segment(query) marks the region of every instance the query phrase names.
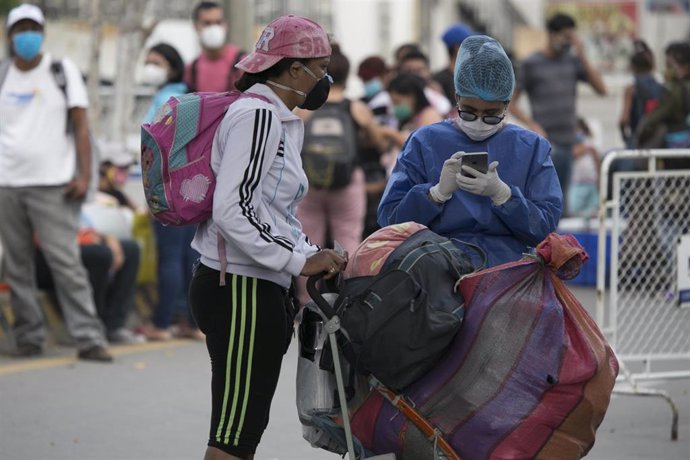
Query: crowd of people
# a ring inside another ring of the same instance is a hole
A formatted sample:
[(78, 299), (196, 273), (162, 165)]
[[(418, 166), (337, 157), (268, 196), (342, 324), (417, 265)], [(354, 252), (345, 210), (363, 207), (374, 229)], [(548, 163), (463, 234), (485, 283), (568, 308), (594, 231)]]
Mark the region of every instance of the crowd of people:
[[(200, 256), (190, 245), (196, 229), (165, 227), (147, 218), (155, 233), (158, 299), (150, 318), (143, 318), (140, 326), (131, 326), (142, 249), (133, 236), (131, 229), (134, 218), (148, 213), (122, 192), (136, 158), (132, 155), (104, 144), (93, 144), (87, 120), (88, 100), (84, 80), (74, 63), (68, 58), (58, 59), (43, 51), (45, 18), (41, 9), (31, 4), (22, 4), (9, 12), (6, 25), (10, 56), (0, 63), (0, 115), (3, 121), (0, 128), (0, 192), (7, 202), (2, 211), (3, 224), (0, 229), (4, 281), (8, 284), (14, 317), (13, 331), (16, 357), (28, 357), (42, 355), (47, 330), (36, 290), (46, 291), (63, 318), (81, 359), (108, 362), (113, 360), (107, 344), (134, 344), (149, 340), (170, 340), (173, 336), (203, 339), (187, 304), (187, 287), (191, 283), (192, 265)], [(215, 2), (202, 2), (193, 10), (193, 23), (198, 32), (202, 53), (194, 62), (185, 65), (178, 51), (167, 43), (155, 44), (147, 52), (143, 74), (144, 82), (158, 88), (143, 123), (152, 121), (156, 112), (170, 97), (194, 91), (224, 91), (233, 88), (241, 72), (233, 67), (243, 55), (238, 47), (225, 43), (226, 29), (222, 8)], [(93, 184), (97, 191), (87, 205), (82, 205)]]
[[(587, 82), (598, 96), (608, 94), (603, 78), (588, 59), (574, 19), (562, 13), (547, 19), (548, 45), (517, 63), (498, 41), (458, 23), (440, 36), (448, 51), (448, 65), (434, 73), (424, 49), (411, 42), (397, 47), (390, 65), (383, 56), (369, 55), (351, 72), (352, 63), (319, 25), (305, 18), (284, 15), (267, 26), (251, 53), (225, 41), (227, 26), (221, 4), (204, 0), (194, 8), (192, 16), (202, 49), (200, 56), (186, 66), (174, 46), (159, 42), (146, 51), (143, 79), (157, 89), (143, 123), (151, 123), (170, 97), (195, 92), (249, 91), (261, 98), (246, 98), (230, 107), (214, 138), (212, 164), (217, 180), (212, 218), (196, 227), (166, 227), (149, 218), (155, 235), (158, 301), (150, 318), (143, 318), (141, 328), (131, 329), (141, 248), (129, 232), (103, 228), (103, 214), (82, 204), (92, 182), (97, 182), (96, 209), (117, 209), (131, 228), (132, 216), (147, 213), (121, 191), (135, 158), (121, 152), (102, 152), (96, 178), (91, 176), (92, 148), (87, 120), (88, 101), (82, 76), (70, 59), (57, 59), (43, 51), (45, 19), (40, 8), (25, 3), (9, 12), (6, 25), (12, 56), (0, 64), (0, 237), (3, 249), (3, 278), (10, 287), (17, 357), (41, 356), (47, 333), (36, 290), (52, 291), (81, 359), (108, 362), (113, 360), (107, 344), (130, 344), (179, 336), (206, 340), (212, 363), (213, 410), (207, 458), (245, 458), (253, 453), (264, 428), (283, 353), (291, 335), (294, 289), (301, 304), (307, 301), (302, 275), (340, 272), (361, 241), (380, 227), (408, 221), (420, 222), (441, 235), (471, 242), (485, 250), (489, 267), (518, 259), (556, 229), (562, 215), (589, 216), (596, 212), (600, 152), (592, 141), (592, 131), (577, 110), (577, 82)], [(690, 147), (690, 43), (670, 43), (666, 49), (665, 82), (657, 81), (655, 59), (649, 47), (639, 39), (629, 63), (634, 82), (625, 89), (619, 127), (627, 148)], [(358, 99), (348, 99), (347, 82), (352, 72), (361, 80), (365, 93)], [(468, 155), (480, 153), (487, 159), (485, 167), (466, 165)], [(227, 414), (229, 393), (244, 400), (242, 408)], [(529, 113), (517, 103), (522, 93), (529, 99)], [(633, 162), (618, 165), (619, 170), (641, 167)], [(217, 285), (221, 269), (229, 282)], [(218, 247), (220, 238), (228, 244), (223, 255)], [(687, 167), (686, 163), (668, 163), (668, 167)], [(326, 250), (337, 242), (343, 251)]]
[[(543, 160), (552, 161), (558, 177), (551, 194), (563, 193), (564, 201), (551, 220), (557, 223), (559, 216), (594, 216), (598, 205), (598, 170), (603, 154), (596, 146), (588, 121), (577, 113), (577, 84), (587, 82), (598, 95), (608, 94), (602, 76), (590, 63), (573, 17), (558, 13), (547, 20), (547, 45), (521, 61), (508, 58), (516, 79), (510, 95), (502, 93), (500, 106), (485, 108), (471, 102), (467, 107), (454, 78), (460, 48), (465, 39), (479, 35), (464, 24), (452, 25), (440, 37), (448, 52), (448, 65), (434, 73), (427, 55), (416, 43), (406, 43), (396, 48), (391, 65), (379, 54), (364, 58), (351, 73), (352, 63), (335, 43), (326, 70), (333, 82), (324, 106), (316, 111), (298, 109), (294, 112), (304, 121), (306, 137), (301, 156), (310, 187), (296, 214), (311, 242), (326, 247), (337, 241), (350, 253), (370, 233), (405, 216), (420, 219), (399, 210), (396, 185), (413, 148), (430, 149), (435, 154), (446, 150), (417, 143), (426, 126), (459, 126), (475, 145), (452, 141), (449, 153), (484, 151), (494, 160), (490, 145), (481, 141), (483, 133), (502, 133), (491, 137), (494, 143), (511, 129), (506, 116), (538, 135), (547, 152)], [(98, 234), (99, 213), (78, 211), (91, 179), (89, 131), (85, 116), (88, 104), (79, 72), (69, 59), (56, 59), (42, 51), (44, 20), (41, 10), (27, 3), (11, 11), (7, 24), (12, 59), (3, 61), (0, 71), (4, 112), (12, 111), (11, 123), (3, 123), (2, 172), (0, 191), (18, 208), (4, 207), (3, 211), (19, 228), (3, 225), (5, 279), (12, 285), (18, 313), (17, 338), (19, 355), (39, 354), (44, 333), (35, 296), (35, 280), (19, 274), (35, 270), (39, 288), (50, 290), (69, 324), (75, 324), (74, 337), (86, 350), (98, 350), (103, 357), (106, 339), (116, 343), (137, 343), (143, 340), (169, 340), (177, 330), (184, 336), (203, 339), (185, 300), (193, 263), (200, 254), (190, 246), (196, 229), (167, 227), (153, 221), (156, 244), (158, 300), (152, 315), (135, 333), (126, 327), (126, 319), (132, 308), (139, 254), (130, 234)], [(644, 41), (637, 40), (629, 63), (633, 81), (624, 91), (619, 124), (624, 145), (629, 148), (683, 147), (689, 145), (687, 120), (690, 104), (690, 43), (677, 41), (666, 46), (664, 82), (657, 79), (655, 56)], [(206, 0), (193, 8), (192, 17), (202, 50), (200, 56), (186, 66), (179, 52), (170, 44), (160, 42), (147, 49), (142, 81), (157, 89), (143, 122), (150, 123), (169, 97), (196, 91), (226, 91), (235, 89), (246, 52), (224, 40), (228, 30), (221, 5)], [(96, 201), (134, 212), (141, 212), (121, 191), (134, 156), (102, 152)], [(471, 237), (479, 227), (493, 236), (516, 234), (503, 220), (496, 228), (481, 220), (461, 229), (441, 214), (434, 213), (421, 219), (433, 228), (451, 227), (453, 236)], [(35, 212), (28, 197), (35, 193), (40, 204), (58, 195), (51, 188), (66, 185), (68, 200)], [(43, 85), (53, 106), (64, 108), (49, 116), (39, 101), (31, 100), (28, 90)], [(351, 101), (347, 96), (347, 78), (353, 72), (361, 81), (365, 94)], [(323, 161), (320, 149), (330, 142), (329, 149), (341, 151), (338, 169)], [(636, 160), (624, 160), (615, 165), (617, 171), (643, 168)], [(50, 136), (30, 137), (27, 130), (43, 123)], [(422, 150), (416, 167), (430, 168), (431, 153)], [(63, 234), (42, 235), (44, 227), (71, 228)], [(501, 170), (513, 175), (515, 163), (504, 158)], [(322, 126), (340, 124), (340, 134), (324, 133)], [(518, 102), (523, 92), (529, 98), (529, 112)], [(48, 143), (62, 154), (45, 156)], [(79, 246), (66, 242), (77, 231)], [(77, 155), (70, 154), (69, 139), (74, 139)], [(35, 265), (23, 256), (35, 251)], [(82, 264), (70, 263), (81, 258), (88, 271), (82, 272)], [(16, 107), (22, 108), (22, 117), (14, 116)], [(309, 300), (301, 288), (301, 301)]]

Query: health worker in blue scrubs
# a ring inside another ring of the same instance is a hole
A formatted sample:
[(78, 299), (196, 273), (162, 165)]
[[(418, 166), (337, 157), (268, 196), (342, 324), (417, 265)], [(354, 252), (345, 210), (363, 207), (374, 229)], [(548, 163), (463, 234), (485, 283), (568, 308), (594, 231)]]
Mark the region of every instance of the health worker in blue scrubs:
[[(547, 140), (534, 132), (505, 122), (506, 111), (514, 90), (515, 78), (512, 64), (499, 42), (487, 36), (479, 35), (466, 38), (462, 43), (454, 71), (454, 79), (458, 117), (420, 128), (411, 134), (398, 158), (378, 209), (378, 223), (383, 226), (409, 221), (415, 221), (446, 237), (459, 239), (479, 246), (487, 253), (489, 267), (517, 260), (556, 229), (563, 209), (563, 197), (555, 169), (550, 156), (551, 146)], [(475, 152), (488, 152), (488, 167), (485, 174), (463, 163), (463, 156)]]

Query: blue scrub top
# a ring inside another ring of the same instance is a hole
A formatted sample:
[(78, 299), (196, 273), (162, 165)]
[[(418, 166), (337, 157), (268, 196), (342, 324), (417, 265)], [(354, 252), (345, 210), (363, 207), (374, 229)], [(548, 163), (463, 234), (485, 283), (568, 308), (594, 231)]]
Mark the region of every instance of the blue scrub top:
[[(419, 129), (410, 136), (397, 160), (378, 209), (378, 223), (382, 226), (411, 221), (425, 225), (440, 235), (473, 243), (486, 251), (488, 258), (488, 267), (517, 260), (556, 229), (563, 209), (563, 196), (556, 172), (550, 156), (551, 147), (548, 141), (533, 132), (509, 123), (497, 133), (484, 141), (473, 141), (462, 132), (453, 120), (446, 120)], [(457, 151), (474, 152), (488, 152), (488, 162), (499, 161), (498, 176), (510, 187), (512, 196), (507, 202), (495, 207), (490, 198), (459, 190), (445, 204), (436, 204), (428, 197), (429, 189), (438, 182), (444, 161)]]

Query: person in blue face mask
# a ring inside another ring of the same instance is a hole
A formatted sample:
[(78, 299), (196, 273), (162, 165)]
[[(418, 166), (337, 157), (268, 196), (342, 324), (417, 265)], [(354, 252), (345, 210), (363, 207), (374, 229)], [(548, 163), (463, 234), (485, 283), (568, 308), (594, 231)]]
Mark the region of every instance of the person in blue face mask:
[[(479, 245), (487, 254), (489, 267), (519, 259), (557, 227), (563, 209), (562, 194), (550, 153), (551, 146), (547, 140), (533, 132), (505, 122), (505, 115), (514, 89), (515, 79), (512, 63), (499, 43), (489, 36), (477, 35), (466, 38), (462, 43), (454, 70), (455, 98), (459, 117), (419, 128), (407, 140), (398, 158), (378, 209), (378, 223), (383, 226), (409, 221), (421, 223), (437, 233)], [(463, 163), (463, 157), (472, 152), (488, 152), (487, 171), (481, 172)]]
[(366, 58), (359, 64), (357, 71), (357, 75), (362, 81), (364, 94), (361, 100), (367, 104), (374, 114), (376, 121), (383, 126), (397, 127), (397, 122), (393, 112), (393, 106), (389, 95), (385, 88), (389, 75), (389, 69), (382, 57), (374, 55)]
[(62, 306), (66, 324), (77, 345), (79, 359), (107, 362), (114, 360), (108, 351), (102, 323), (98, 319), (86, 271), (81, 262), (77, 239), (81, 204), (87, 193), (91, 178), (91, 157), (86, 110), (88, 106), (87, 92), (80, 72), (69, 59), (55, 60), (42, 51), (44, 36), (44, 15), (35, 5), (23, 4), (8, 12), (7, 29), (11, 58), (0, 62), (0, 203), (0, 238), (4, 252), (5, 278), (12, 290), (11, 303), (15, 317), (14, 330), (17, 355), (23, 357), (41, 355), (46, 331), (33, 277), (28, 275), (35, 273), (34, 258), (34, 235), (41, 243), (41, 248), (55, 281), (57, 295)]

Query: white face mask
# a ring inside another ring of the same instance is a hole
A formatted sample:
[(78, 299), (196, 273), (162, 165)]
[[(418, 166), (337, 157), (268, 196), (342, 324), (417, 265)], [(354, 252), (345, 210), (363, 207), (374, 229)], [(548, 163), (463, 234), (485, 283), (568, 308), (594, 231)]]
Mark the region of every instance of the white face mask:
[(202, 28), (200, 34), (200, 39), (201, 43), (205, 48), (210, 49), (220, 49), (225, 43), (226, 30), (224, 26), (220, 25), (212, 25)]
[(479, 119), (472, 121), (467, 121), (457, 117), (456, 122), (459, 128), (471, 139), (475, 141), (483, 141), (496, 133), (503, 127), (504, 121), (501, 121), (499, 124), (493, 125), (488, 124)]
[(145, 65), (143, 69), (142, 78), (144, 84), (159, 87), (157, 86), (161, 86), (167, 82), (167, 71), (162, 67), (158, 65), (149, 63)]

